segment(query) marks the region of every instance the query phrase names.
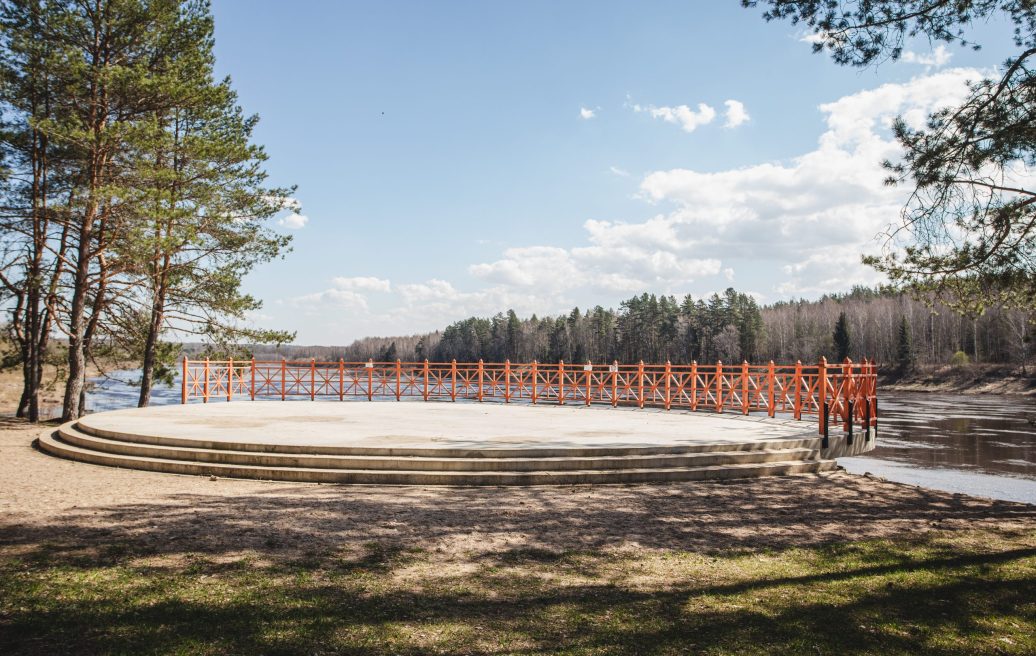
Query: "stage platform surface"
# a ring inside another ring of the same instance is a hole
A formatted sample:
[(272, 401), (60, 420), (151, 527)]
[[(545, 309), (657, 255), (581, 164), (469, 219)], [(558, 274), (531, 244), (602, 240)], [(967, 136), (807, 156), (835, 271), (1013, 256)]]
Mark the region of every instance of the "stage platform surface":
[(754, 441), (816, 436), (815, 422), (711, 412), (575, 406), (404, 401), (354, 402), (245, 401), (176, 405), (105, 412), (82, 418), (78, 424), (96, 434), (111, 436), (151, 436), (163, 442), (172, 439), (206, 442), (236, 442), (351, 451), (464, 451), (499, 455), (499, 451), (579, 451), (597, 449), (637, 450), (712, 444), (729, 446)]

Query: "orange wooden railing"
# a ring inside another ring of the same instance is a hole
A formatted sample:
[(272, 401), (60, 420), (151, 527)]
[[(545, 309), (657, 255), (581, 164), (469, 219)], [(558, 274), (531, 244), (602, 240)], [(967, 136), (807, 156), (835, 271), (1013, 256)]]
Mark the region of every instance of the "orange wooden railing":
[(817, 365), (787, 365), (713, 364), (663, 365), (587, 364), (502, 363), (412, 362), (361, 362), (190, 360), (184, 357), (182, 372), (182, 402), (218, 400), (302, 397), (329, 399), (364, 398), (459, 400), (546, 403), (602, 404), (673, 409), (750, 412), (766, 412), (770, 418), (781, 412), (797, 419), (813, 415), (818, 417), (818, 432), (827, 438), (831, 421), (840, 425), (852, 444), (854, 424), (862, 427), (867, 440), (877, 425), (877, 366), (870, 361), (829, 364), (823, 357)]

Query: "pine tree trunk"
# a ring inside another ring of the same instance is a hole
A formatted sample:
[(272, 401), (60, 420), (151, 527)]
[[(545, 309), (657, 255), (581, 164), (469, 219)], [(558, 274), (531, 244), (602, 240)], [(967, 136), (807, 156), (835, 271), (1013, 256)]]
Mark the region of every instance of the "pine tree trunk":
[(138, 407), (145, 407), (149, 406), (153, 383), (157, 347), (164, 317), (164, 286), (156, 295), (151, 312), (151, 318), (144, 348)]
[(92, 225), (96, 215), (97, 206), (95, 201), (91, 200), (80, 228), (73, 292), (68, 321), (69, 344), (68, 351), (68, 377), (64, 392), (62, 421), (77, 420), (83, 413), (82, 401), (85, 391), (86, 352), (85, 346), (86, 330), (85, 320), (87, 297), (89, 289), (89, 265), (91, 256), (92, 234)]

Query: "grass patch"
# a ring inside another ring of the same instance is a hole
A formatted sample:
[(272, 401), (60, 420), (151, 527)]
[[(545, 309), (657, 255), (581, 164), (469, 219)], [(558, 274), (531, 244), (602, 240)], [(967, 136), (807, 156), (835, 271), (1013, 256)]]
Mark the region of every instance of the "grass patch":
[(788, 654), (915, 654), (1036, 653), (1036, 535), (1023, 531), (983, 530), (927, 533), (923, 537), (865, 541), (779, 551), (755, 550), (722, 555), (666, 550), (588, 552), (527, 549), (473, 554), (447, 554), (390, 543), (367, 543), (358, 553), (306, 554), (286, 558), (258, 552), (215, 558), (197, 552), (158, 557), (135, 551), (132, 543), (114, 542), (95, 558), (69, 554), (46, 544), (0, 560), (0, 654), (59, 654), (415, 654), (438, 653), (481, 654)]

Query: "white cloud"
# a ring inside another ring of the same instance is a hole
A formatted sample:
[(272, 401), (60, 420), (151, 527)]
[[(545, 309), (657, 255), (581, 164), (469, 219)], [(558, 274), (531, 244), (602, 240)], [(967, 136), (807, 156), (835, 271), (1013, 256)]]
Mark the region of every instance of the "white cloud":
[(391, 281), (374, 277), (364, 277), (333, 277), (331, 288), (318, 292), (295, 297), (289, 301), (293, 306), (302, 308), (308, 314), (316, 315), (330, 307), (344, 308), (353, 311), (361, 311), (366, 312), (368, 308), (368, 297), (364, 292), (372, 292), (389, 293), (391, 289)]
[(295, 230), (303, 228), (308, 224), (309, 220), (307, 216), (293, 212), (288, 215), (288, 216), (278, 220), (278, 225), (286, 228)]
[(631, 174), (627, 171), (618, 167), (614, 166), (610, 166), (609, 171), (613, 174), (620, 177), (630, 177)]
[(335, 288), (345, 290), (355, 290), (379, 292), (391, 292), (391, 284), (389, 280), (382, 279), (375, 277), (336, 277), (331, 280)]
[(901, 150), (887, 129), (896, 115), (903, 114), (909, 122), (921, 122), (932, 110), (958, 103), (966, 91), (966, 81), (978, 77), (977, 70), (950, 70), (898, 84), (887, 84), (871, 90), (862, 91), (820, 106), (828, 128), (820, 135), (816, 148), (787, 162), (763, 163), (731, 170), (706, 172), (678, 169), (654, 172), (642, 179), (641, 192), (649, 201), (673, 203), (674, 209), (663, 218), (677, 241), (696, 234), (700, 247), (722, 259), (750, 262), (755, 270), (770, 268), (772, 289), (779, 294), (802, 294), (843, 289), (856, 283), (869, 284), (881, 278), (858, 262), (860, 253), (876, 250), (875, 236), (898, 219), (906, 191), (882, 186), (886, 173), (879, 165), (883, 159), (897, 159)]
[(582, 107), (580, 109), (580, 117), (585, 120), (595, 118), (596, 114), (595, 110), (590, 108)]
[(917, 64), (929, 67), (939, 68), (947, 64), (952, 58), (952, 53), (947, 49), (945, 45), (939, 44), (932, 52), (925, 54), (921, 54), (908, 50), (903, 52), (901, 58), (901, 62)]
[(644, 106), (637, 104), (633, 104), (634, 111), (640, 113), (648, 113), (654, 118), (659, 118), (667, 122), (680, 125), (685, 132), (692, 132), (700, 126), (712, 122), (716, 115), (715, 109), (704, 103), (699, 103), (696, 110), (692, 110), (689, 106), (683, 105), (672, 107), (665, 106), (657, 107), (652, 105)]
[(323, 291), (291, 298), (291, 305), (302, 308), (309, 314), (318, 314), (329, 306), (349, 309), (366, 311), (368, 307), (367, 297), (363, 294), (353, 290), (336, 288), (332, 288)]
[[(814, 146), (795, 158), (714, 171), (677, 168), (651, 172), (640, 179), (639, 196), (655, 207), (653, 215), (637, 220), (585, 220), (583, 240), (568, 244), (542, 242), (503, 250), (498, 257), (469, 265), (467, 286), (452, 280), (436, 279), (402, 284), (376, 278), (336, 278), (333, 288), (306, 298), (309, 303), (344, 306), (369, 333), (395, 333), (431, 329), (466, 316), (491, 314), (512, 307), (521, 315), (557, 313), (576, 305), (613, 304), (623, 297), (646, 290), (677, 295), (693, 291), (696, 296), (728, 286), (736, 277), (738, 286), (767, 296), (761, 300), (846, 290), (854, 284), (875, 284), (882, 276), (859, 262), (861, 253), (879, 250), (875, 237), (889, 225), (897, 223), (908, 190), (883, 186), (882, 160), (899, 158), (901, 150), (888, 129), (897, 114), (918, 126), (932, 110), (958, 103), (967, 92), (966, 81), (981, 78), (981, 70), (951, 69), (843, 96), (819, 107), (825, 125)], [(360, 292), (379, 292), (366, 313), (368, 299)]]
[[(830, 41), (838, 43), (844, 42), (846, 37), (844, 33), (838, 34), (834, 34), (823, 32), (813, 32), (809, 33), (804, 33), (798, 37), (798, 42), (808, 43), (812, 45), (821, 44), (826, 44)], [(825, 45), (825, 49), (831, 47)]]
[(718, 274), (722, 263), (714, 257), (692, 257), (693, 242), (681, 243), (663, 217), (645, 223), (631, 224), (590, 220), (583, 224), (589, 235), (589, 245), (565, 249), (553, 246), (537, 246), (507, 249), (498, 261), (472, 265), (468, 271), (477, 278), (512, 288), (540, 289), (549, 288), (559, 293), (585, 289), (613, 292), (623, 292), (688, 285), (701, 278)]
[(301, 203), (297, 199), (289, 197), (283, 197), (271, 195), (264, 196), (264, 198), (268, 204), (277, 206), (281, 209), (290, 210), (294, 212), (301, 212)]
[(750, 120), (750, 117), (745, 108), (744, 104), (736, 100), (731, 99), (724, 102), (726, 109), (725, 113), (726, 121), (723, 127), (731, 128), (735, 128)]

